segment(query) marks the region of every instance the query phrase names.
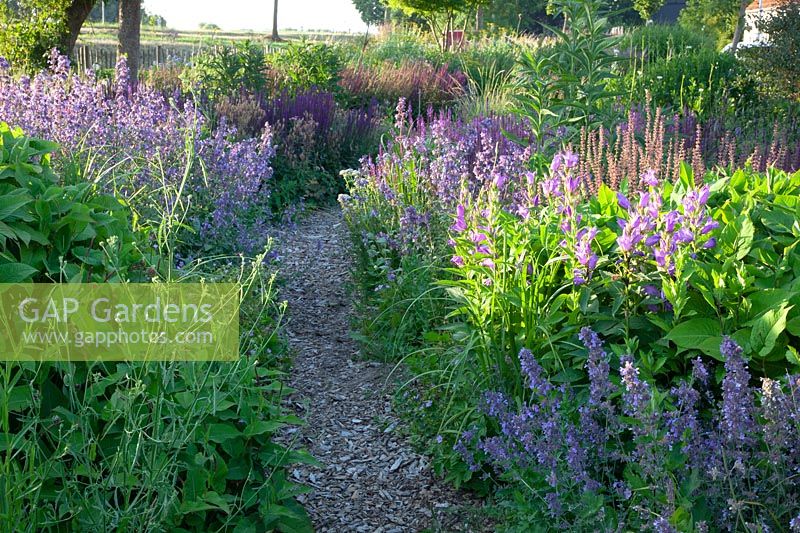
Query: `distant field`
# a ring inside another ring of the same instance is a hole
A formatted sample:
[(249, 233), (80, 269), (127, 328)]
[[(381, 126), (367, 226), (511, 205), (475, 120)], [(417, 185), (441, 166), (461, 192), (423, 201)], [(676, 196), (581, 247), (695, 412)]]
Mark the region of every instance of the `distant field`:
[[(218, 31), (204, 30), (182, 31), (152, 27), (143, 27), (141, 33), (141, 45), (140, 64), (144, 69), (170, 61), (188, 62), (204, 48), (248, 40), (264, 46), (266, 52), (283, 46), (272, 41), (270, 33), (263, 33), (248, 31)], [(113, 68), (116, 61), (116, 50), (117, 28), (116, 24), (104, 24), (86, 23), (83, 28), (77, 42), (75, 53), (79, 69), (85, 69), (96, 65), (102, 68)], [(342, 42), (361, 38), (364, 34), (355, 34), (321, 31), (288, 31), (281, 31), (280, 37), (285, 40), (337, 41)]]

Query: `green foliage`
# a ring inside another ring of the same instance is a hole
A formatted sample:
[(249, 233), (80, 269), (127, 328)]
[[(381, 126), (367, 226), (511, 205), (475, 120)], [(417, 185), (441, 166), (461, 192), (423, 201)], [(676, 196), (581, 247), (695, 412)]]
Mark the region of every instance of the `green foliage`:
[(665, 0), (633, 0), (633, 7), (638, 12), (642, 19), (646, 21), (651, 19), (654, 13), (663, 6)]
[(13, 2), (0, 2), (0, 57), (5, 57), (12, 65), (27, 71), (38, 70), (46, 66), (50, 51), (60, 45), (67, 30), (66, 19), (66, 10), (70, 0), (17, 0)]
[[(282, 310), (273, 302), (273, 278), (265, 269), (266, 252), (250, 260), (206, 257), (185, 267), (178, 275), (171, 267), (161, 272), (168, 281), (230, 282), (242, 285), (240, 359), (234, 363), (104, 363), (0, 363), (0, 523), (19, 531), (60, 530), (100, 531), (117, 530), (250, 530), (311, 531), (310, 519), (294, 497), (306, 490), (289, 480), (285, 466), (297, 461), (314, 462), (309, 455), (274, 443), (274, 436), (283, 427), (301, 422), (283, 411), (284, 396), (291, 391), (282, 385), (283, 347), (275, 333)], [(122, 282), (151, 279), (160, 273), (148, 267), (137, 249), (128, 208), (115, 198), (99, 194), (92, 188), (96, 182), (70, 174), (61, 184), (50, 167), (50, 155), (58, 148), (55, 144), (29, 138), (0, 124), (0, 282)], [(166, 214), (153, 240), (162, 251), (174, 250), (173, 220)], [(165, 203), (176, 200), (163, 191)]]
[(270, 277), (265, 277), (258, 257), (256, 263), (244, 262), (239, 272), (214, 265), (222, 263), (205, 261), (204, 272), (195, 271), (188, 280), (239, 281), (244, 287), (241, 324), (243, 357), (234, 363), (79, 363), (3, 364), (0, 368), (0, 515), (4, 524), (13, 524), (17, 531), (37, 531), (46, 526), (55, 529), (89, 531), (127, 530), (134, 531), (161, 530), (203, 531), (216, 530), (270, 530), (311, 532), (310, 520), (294, 498), (305, 490), (289, 480), (284, 466), (297, 461), (313, 462), (309, 456), (274, 443), (273, 437), (282, 427), (300, 422), (283, 411), (282, 400), (290, 390), (283, 386), (273, 353), (279, 353)]
[(187, 69), (182, 76), (184, 87), (186, 91), (201, 90), (213, 99), (225, 95), (232, 95), (244, 90), (252, 93), (256, 93), (264, 90), (267, 84), (267, 79), (264, 71), (265, 65), (265, 57), (263, 48), (248, 41), (229, 45), (216, 45), (212, 49), (197, 56), (191, 68)]
[(11, 283), (28, 281), (39, 282), (118, 282), (130, 279), (145, 279), (149, 269), (131, 227), (131, 211), (114, 197), (98, 193), (88, 181), (71, 184), (60, 183), (50, 166), (50, 156), (59, 149), (56, 144), (25, 137), (20, 130), (12, 130), (5, 124), (0, 124), (0, 282)]
[(800, 102), (800, 64), (797, 59), (800, 54), (800, 1), (794, 0), (779, 6), (774, 14), (761, 18), (756, 24), (758, 30), (769, 36), (768, 44), (761, 46), (742, 49), (739, 53), (744, 59), (748, 68), (754, 72), (755, 78), (760, 80), (759, 89), (769, 96), (787, 98)]
[(688, 0), (687, 6), (681, 13), (679, 17), (680, 25), (695, 33), (707, 36), (714, 40), (718, 48), (720, 48), (731, 41), (737, 23), (740, 0)]
[(386, 14), (386, 5), (380, 0), (353, 0), (353, 3), (360, 14), (363, 21), (368, 25), (375, 25), (383, 22)]
[(619, 39), (607, 35), (608, 19), (600, 15), (600, 3), (595, 1), (560, 0), (554, 4), (555, 12), (570, 21), (568, 30), (549, 28), (557, 36), (557, 42), (552, 48), (539, 53), (525, 52), (521, 60), (521, 83), (517, 112), (531, 121), (534, 133), (541, 143), (547, 142), (544, 136), (545, 132), (565, 128), (568, 134), (563, 139), (566, 143), (582, 126), (597, 127), (609, 119), (613, 112), (612, 105), (616, 95), (607, 89), (607, 81), (613, 77), (612, 68), (619, 60), (613, 53)]
[(759, 104), (756, 93), (756, 83), (738, 59), (730, 54), (717, 52), (712, 37), (679, 26), (663, 25), (651, 25), (639, 29), (624, 38), (621, 44), (626, 56), (631, 57), (631, 61), (619, 64), (619, 76), (609, 82), (608, 88), (623, 95), (629, 105), (635, 105), (650, 98), (655, 105), (670, 108), (679, 112), (691, 111), (703, 118), (732, 116)]
[(280, 86), (293, 92), (308, 89), (313, 87), (321, 90), (335, 91), (343, 64), (343, 60), (339, 49), (334, 45), (305, 41), (289, 43), (285, 48), (267, 57), (267, 63)]

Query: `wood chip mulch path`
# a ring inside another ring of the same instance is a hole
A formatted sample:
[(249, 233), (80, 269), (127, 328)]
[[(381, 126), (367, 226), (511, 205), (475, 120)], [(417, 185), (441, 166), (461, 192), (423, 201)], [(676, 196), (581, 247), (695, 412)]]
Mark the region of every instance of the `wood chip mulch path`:
[(276, 238), (281, 276), (285, 281), (280, 297), (289, 303), (286, 332), (294, 356), (289, 385), (297, 391), (290, 399), (292, 409), (307, 422), (287, 438), (295, 439), (295, 446), (307, 448), (324, 466), (318, 467), (299, 465), (291, 468), (292, 479), (314, 488), (312, 492), (299, 498), (311, 516), (317, 532), (368, 532), (395, 533), (417, 531), (476, 531), (470, 524), (479, 505), (470, 494), (457, 491), (435, 476), (427, 458), (414, 452), (397, 428), (400, 422), (392, 408), (392, 365), (363, 360), (359, 357), (358, 344), (350, 338), (351, 296), (348, 291), (350, 260), (348, 231), (339, 210), (313, 211), (294, 228), (280, 231)]

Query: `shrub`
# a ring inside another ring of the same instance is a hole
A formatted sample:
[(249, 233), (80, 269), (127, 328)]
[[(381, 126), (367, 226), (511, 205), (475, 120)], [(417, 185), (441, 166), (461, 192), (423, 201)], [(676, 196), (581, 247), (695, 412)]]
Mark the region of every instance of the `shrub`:
[(234, 94), (243, 88), (250, 92), (256, 92), (263, 91), (267, 86), (267, 78), (265, 72), (265, 56), (263, 48), (247, 41), (230, 45), (214, 45), (212, 49), (196, 56), (193, 61), (193, 65), (183, 73), (184, 90), (187, 92), (202, 91), (213, 99), (228, 94)]
[(57, 178), (50, 165), (51, 155), (59, 149), (56, 144), (25, 137), (20, 129), (12, 130), (5, 124), (0, 123), (0, 233), (2, 240), (0, 247), (0, 280), (4, 283), (35, 282), (118, 282), (130, 279), (149, 279), (157, 274), (138, 247), (139, 243), (131, 228), (131, 213), (115, 197), (98, 193), (89, 182), (65, 183)]
[(298, 43), (290, 43), (284, 48), (270, 55), (267, 59), (267, 63), (270, 69), (270, 75), (277, 85), (279, 91), (300, 92), (314, 88), (323, 91), (332, 91), (336, 90), (343, 62), (340, 52), (336, 46), (326, 44), (303, 41)]

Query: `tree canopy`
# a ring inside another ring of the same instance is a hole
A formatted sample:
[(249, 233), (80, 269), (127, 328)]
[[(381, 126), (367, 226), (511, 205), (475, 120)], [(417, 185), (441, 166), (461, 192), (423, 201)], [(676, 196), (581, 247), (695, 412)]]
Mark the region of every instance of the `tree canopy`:
[(384, 20), (387, 8), (381, 0), (353, 0), (354, 5), (359, 12), (363, 21), (368, 25), (380, 24)]

